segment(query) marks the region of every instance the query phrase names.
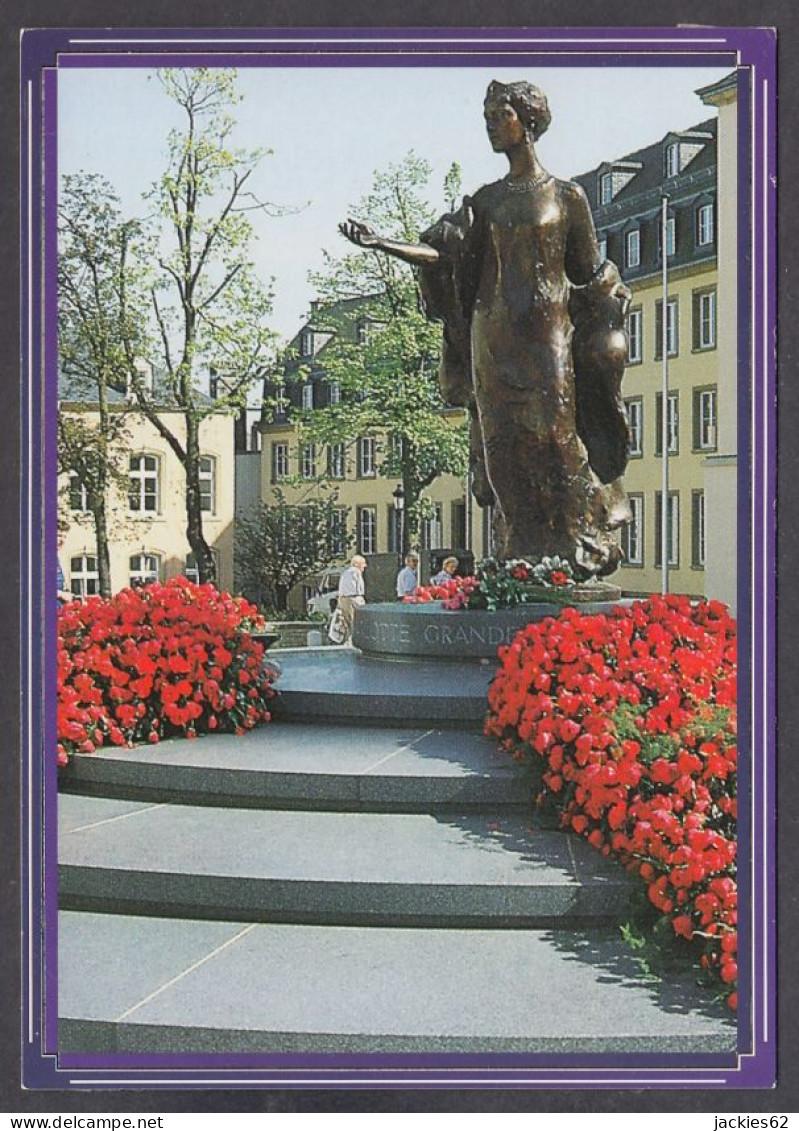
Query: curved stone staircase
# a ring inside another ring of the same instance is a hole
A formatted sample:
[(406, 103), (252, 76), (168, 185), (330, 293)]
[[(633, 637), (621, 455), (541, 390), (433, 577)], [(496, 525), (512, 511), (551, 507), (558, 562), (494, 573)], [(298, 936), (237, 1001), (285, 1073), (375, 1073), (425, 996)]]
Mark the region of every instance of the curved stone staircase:
[(367, 660), (351, 649), (283, 651), (280, 699), (273, 724), (242, 737), (218, 736), (74, 758), (60, 800), (59, 1048), (64, 1056), (91, 1053), (348, 1054), (626, 1054), (660, 1058), (677, 1053), (717, 1061), (735, 1049), (735, 1025), (699, 992), (689, 970), (662, 983), (648, 980), (619, 936), (633, 887), (626, 873), (534, 812), (530, 777), (478, 733), (492, 666)]

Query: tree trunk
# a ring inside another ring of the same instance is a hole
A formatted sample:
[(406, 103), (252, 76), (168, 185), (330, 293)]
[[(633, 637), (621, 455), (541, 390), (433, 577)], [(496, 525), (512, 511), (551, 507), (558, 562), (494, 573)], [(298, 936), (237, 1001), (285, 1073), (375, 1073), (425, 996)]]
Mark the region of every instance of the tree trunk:
[(107, 518), (105, 508), (105, 492), (97, 499), (93, 500), (92, 512), (95, 530), (99, 583), (100, 595), (106, 598), (111, 596), (110, 560), (107, 527)]
[(198, 422), (186, 414), (187, 427), (185, 468), (186, 484), (187, 538), (197, 565), (200, 584), (216, 581), (216, 571), (213, 555), (204, 537), (201, 506), (199, 432)]

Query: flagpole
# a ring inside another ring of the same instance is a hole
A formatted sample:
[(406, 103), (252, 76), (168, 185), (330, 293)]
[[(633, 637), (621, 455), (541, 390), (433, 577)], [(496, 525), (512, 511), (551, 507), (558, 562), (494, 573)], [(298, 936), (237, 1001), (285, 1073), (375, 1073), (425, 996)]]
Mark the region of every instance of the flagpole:
[(668, 528), (669, 498), (669, 473), (668, 380), (668, 254), (667, 237), (668, 215), (668, 197), (663, 194), (661, 202), (662, 295), (662, 331), (661, 335), (662, 353), (662, 418), (661, 441), (662, 455), (661, 530), (662, 594), (667, 594), (669, 590), (669, 532)]

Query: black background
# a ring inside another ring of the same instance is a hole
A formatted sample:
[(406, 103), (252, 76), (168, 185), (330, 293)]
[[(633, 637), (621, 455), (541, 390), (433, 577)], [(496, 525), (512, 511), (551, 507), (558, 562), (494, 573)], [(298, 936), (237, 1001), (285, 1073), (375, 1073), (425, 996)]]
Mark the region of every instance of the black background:
[[(492, 0), (238, 0), (140, 0), (135, 6), (121, 0), (27, 1), (5, 0), (0, 11), (0, 165), (3, 192), (0, 210), (0, 263), (6, 264), (0, 289), (0, 517), (0, 600), (3, 604), (0, 637), (0, 763), (3, 775), (0, 793), (0, 893), (0, 993), (0, 1112), (319, 1112), (597, 1112), (632, 1111), (733, 1113), (799, 1112), (799, 1018), (796, 1006), (799, 854), (797, 819), (799, 759), (797, 732), (799, 665), (792, 631), (799, 622), (795, 566), (799, 545), (794, 484), (799, 482), (799, 381), (794, 370), (797, 345), (797, 165), (795, 149), (799, 42), (796, 0), (761, 0), (757, 4), (729, 0), (649, 0)], [(280, 1090), (25, 1092), (20, 1088), (19, 731), (19, 374), (20, 370), (19, 277), (11, 266), (19, 262), (19, 31), (27, 27), (482, 27), (604, 26), (672, 27), (679, 24), (776, 27), (778, 33), (779, 311), (778, 699), (779, 803), (778, 837), (779, 885), (778, 1085), (774, 1090), (633, 1091), (527, 1090)]]

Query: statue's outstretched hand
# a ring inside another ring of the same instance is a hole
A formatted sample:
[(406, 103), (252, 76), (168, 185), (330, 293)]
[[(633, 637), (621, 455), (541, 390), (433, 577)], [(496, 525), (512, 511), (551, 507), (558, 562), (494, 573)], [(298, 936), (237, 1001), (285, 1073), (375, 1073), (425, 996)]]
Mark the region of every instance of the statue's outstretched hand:
[(365, 248), (377, 248), (381, 246), (381, 241), (379, 236), (367, 225), (348, 218), (346, 222), (339, 224), (339, 231), (349, 240), (358, 246)]

